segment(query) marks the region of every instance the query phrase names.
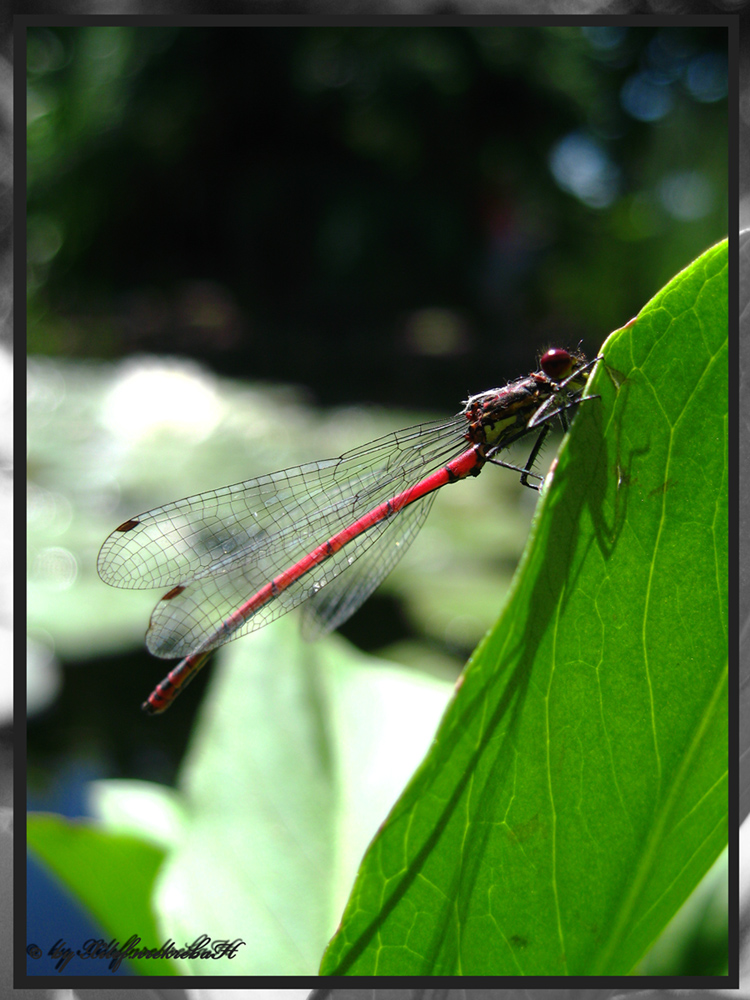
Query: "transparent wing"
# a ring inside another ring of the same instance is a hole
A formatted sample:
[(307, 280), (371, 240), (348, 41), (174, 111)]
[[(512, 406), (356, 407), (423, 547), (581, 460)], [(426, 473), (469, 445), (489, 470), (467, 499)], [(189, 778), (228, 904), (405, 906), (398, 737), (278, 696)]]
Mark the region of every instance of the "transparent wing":
[[(149, 649), (158, 656), (182, 656), (189, 652), (235, 610), (266, 583), (369, 510), (417, 482), (465, 448), (465, 418), (460, 415), (449, 421), (423, 424), (385, 436), (337, 459), (308, 464), (178, 501), (132, 518), (107, 538), (98, 556), (99, 575), (110, 585), (129, 588), (171, 587), (154, 611), (147, 637)], [(290, 586), (233, 633), (232, 639), (264, 624), (317, 593), (383, 537), (388, 545), (390, 520), (379, 523), (351, 540), (342, 550)], [(397, 559), (373, 555), (370, 568), (384, 564), (378, 582)], [(405, 524), (422, 523), (415, 512)], [(411, 511), (407, 506), (394, 520), (401, 519)], [(348, 615), (362, 602), (352, 602)]]
[(423, 424), (382, 437), (339, 458), (304, 465), (187, 498), (145, 512), (124, 523), (105, 540), (98, 557), (99, 576), (109, 585), (130, 589), (172, 587), (213, 574), (229, 572), (239, 562), (251, 562), (259, 566), (258, 583), (290, 565), (290, 554), (299, 557), (371, 508), (418, 481), (465, 447), (465, 418)]
[[(304, 638), (312, 640), (340, 626), (363, 604), (391, 571), (406, 551), (420, 529), (432, 506), (436, 493), (432, 493), (403, 510), (398, 517), (385, 522), (377, 545), (370, 545), (351, 566), (346, 576), (339, 576), (321, 589), (308, 601), (303, 610), (302, 629)], [(348, 546), (335, 555), (348, 560)]]
[[(232, 632), (221, 634), (207, 650), (259, 629), (308, 599), (314, 607), (310, 614), (306, 608), (302, 627), (306, 638), (313, 639), (336, 627), (353, 614), (391, 570), (413, 539), (427, 514), (435, 497), (434, 493), (406, 508), (394, 519), (381, 522), (352, 540), (332, 557), (289, 586)], [(148, 649), (158, 657), (184, 657), (194, 650), (242, 603), (259, 588), (254, 577), (255, 567), (240, 563), (232, 572), (205, 577), (186, 585), (182, 591), (159, 601), (152, 614), (146, 637)]]

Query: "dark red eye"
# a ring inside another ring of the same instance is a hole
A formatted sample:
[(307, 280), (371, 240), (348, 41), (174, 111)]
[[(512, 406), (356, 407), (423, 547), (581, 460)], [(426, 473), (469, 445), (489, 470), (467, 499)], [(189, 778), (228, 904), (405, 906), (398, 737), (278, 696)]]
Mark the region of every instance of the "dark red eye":
[(543, 355), (540, 362), (542, 369), (547, 376), (555, 381), (559, 381), (571, 372), (573, 361), (570, 355), (565, 349), (557, 348), (552, 348)]

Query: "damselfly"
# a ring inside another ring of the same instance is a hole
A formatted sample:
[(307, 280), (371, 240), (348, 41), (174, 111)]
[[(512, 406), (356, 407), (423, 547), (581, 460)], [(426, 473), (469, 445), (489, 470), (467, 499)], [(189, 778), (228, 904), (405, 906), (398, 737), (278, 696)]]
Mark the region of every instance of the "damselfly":
[[(439, 487), (478, 474), (487, 462), (520, 472), (522, 485), (538, 489), (529, 479), (542, 479), (530, 470), (554, 419), (567, 429), (567, 410), (580, 404), (591, 362), (578, 351), (550, 349), (540, 358), (540, 369), (505, 386), (470, 396), (461, 412), (449, 420), (424, 423), (385, 436), (334, 459), (304, 465), (177, 501), (126, 520), (105, 540), (98, 557), (99, 577), (112, 586), (136, 589), (169, 587), (156, 606), (146, 635), (149, 651), (159, 657), (184, 657), (152, 693), (142, 707), (150, 713), (164, 712), (217, 646), (261, 627), (305, 601), (303, 632), (309, 639), (342, 625), (372, 593), (404, 553), (424, 521)], [(500, 460), (499, 452), (535, 430), (538, 435), (524, 468)]]

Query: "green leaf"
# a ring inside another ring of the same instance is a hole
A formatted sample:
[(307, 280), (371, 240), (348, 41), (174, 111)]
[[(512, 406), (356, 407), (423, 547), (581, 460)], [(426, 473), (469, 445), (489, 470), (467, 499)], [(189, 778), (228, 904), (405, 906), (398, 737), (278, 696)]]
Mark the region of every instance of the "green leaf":
[[(149, 900), (156, 873), (164, 857), (164, 850), (133, 835), (105, 831), (88, 822), (71, 821), (58, 816), (43, 814), (30, 814), (27, 819), (27, 842), (29, 847), (59, 878), (109, 934), (123, 945), (135, 934), (142, 941), (134, 947), (156, 948), (162, 944)], [(174, 967), (168, 959), (129, 959), (130, 965), (143, 975), (174, 975)], [(67, 947), (78, 948), (80, 943), (67, 942)], [(108, 974), (108, 969), (102, 968), (101, 975)], [(98, 964), (109, 965), (105, 959)]]
[[(183, 959), (159, 974), (234, 975), (315, 975), (324, 946), (334, 931), (366, 846), (427, 750), (453, 686), (357, 654), (338, 637), (315, 645), (302, 642), (296, 622), (289, 618), (223, 649), (214, 668), (216, 674), (174, 791), (144, 782), (112, 781), (95, 783), (95, 808), (102, 824), (97, 830), (52, 817), (32, 817), (29, 841), (79, 898), (121, 942), (137, 929), (147, 946), (170, 938), (181, 945), (207, 933), (213, 940), (242, 941), (233, 957)], [(116, 872), (121, 892), (100, 889), (100, 872)], [(111, 863), (111, 854), (132, 843), (134, 858)], [(135, 836), (159, 842), (160, 851), (142, 844)], [(143, 963), (140, 972), (157, 974), (155, 963)], [(151, 908), (157, 919), (134, 919)], [(60, 835), (43, 839), (41, 835), (49, 827)]]
[[(246, 943), (236, 959), (212, 963), (211, 975), (315, 975), (320, 956), (337, 923), (367, 844), (428, 748), (452, 686), (356, 654), (339, 638), (316, 644), (302, 642), (296, 621), (284, 620), (228, 646), (202, 710), (201, 723), (182, 768), (179, 784), (188, 822), (162, 870), (153, 901), (164, 928), (178, 940), (194, 937), (197, 928), (217, 938), (243, 938)], [(204, 962), (181, 963), (182, 974), (206, 974)]]
[(587, 391), (602, 398), (582, 405), (543, 500), (504, 615), (470, 662), (429, 753), (366, 853), (340, 927), (323, 958), (320, 975), (628, 975), (717, 857), (727, 840), (727, 243), (713, 247), (665, 287), (629, 325), (611, 335)]

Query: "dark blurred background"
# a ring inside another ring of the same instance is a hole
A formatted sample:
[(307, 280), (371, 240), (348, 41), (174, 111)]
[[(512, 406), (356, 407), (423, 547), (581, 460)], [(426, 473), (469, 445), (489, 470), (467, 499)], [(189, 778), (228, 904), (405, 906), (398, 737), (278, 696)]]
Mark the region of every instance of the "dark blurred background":
[(529, 370), (541, 345), (583, 343), (593, 352), (610, 330), (626, 322), (669, 277), (727, 232), (726, 31), (712, 28), (486, 27), (266, 28), (75, 27), (31, 29), (28, 44), (29, 111), (28, 154), (29, 351), (52, 356), (111, 359), (136, 352), (185, 353), (223, 374), (305, 384), (322, 404), (369, 400), (454, 412), (463, 396)]

